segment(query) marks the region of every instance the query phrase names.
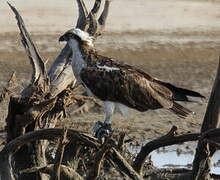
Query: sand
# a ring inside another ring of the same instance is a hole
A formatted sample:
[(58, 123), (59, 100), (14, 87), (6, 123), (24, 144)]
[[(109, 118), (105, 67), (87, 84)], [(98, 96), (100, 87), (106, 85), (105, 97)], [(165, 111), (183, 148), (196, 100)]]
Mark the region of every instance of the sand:
[[(144, 70), (153, 76), (173, 83), (173, 84), (200, 92), (206, 96), (206, 100), (191, 104), (182, 104), (196, 112), (196, 115), (183, 120), (168, 112), (163, 110), (140, 113), (132, 110), (128, 116), (124, 118), (118, 115), (115, 116), (113, 122), (113, 128), (120, 131), (123, 130), (130, 136), (134, 136), (138, 138), (146, 139), (165, 134), (173, 125), (177, 125), (181, 132), (198, 132), (200, 129), (211, 88), (215, 75), (215, 70), (217, 65), (220, 46), (220, 1), (214, 0), (147, 0), (112, 0), (110, 12), (106, 27), (106, 33), (96, 41), (96, 47), (101, 54), (107, 55), (118, 59), (123, 60)], [(18, 0), (20, 1), (10, 0), (10, 3), (18, 9), (22, 16), (28, 29), (31, 33), (34, 40), (42, 56), (51, 63), (64, 45), (57, 42), (59, 36), (64, 32), (74, 26), (77, 16), (77, 9), (75, 1), (46, 0)], [(0, 67), (1, 71), (0, 82), (1, 89), (5, 84), (9, 76), (13, 71), (17, 71), (17, 76), (21, 85), (26, 85), (30, 78), (31, 68), (23, 49), (19, 41), (18, 29), (13, 14), (4, 0), (0, 1)], [(95, 121), (103, 119), (103, 112), (91, 112), (76, 116), (72, 115), (60, 123), (60, 127), (68, 122), (71, 127), (87, 131), (90, 131)], [(4, 111), (0, 119), (2, 123), (1, 127), (4, 128), (4, 118), (8, 113)], [(91, 1), (85, 0), (86, 3), (91, 5)]]
[[(112, 0), (110, 15), (106, 28), (106, 32), (121, 32), (142, 31), (146, 31), (167, 32), (165, 31), (178, 32), (179, 30), (190, 31), (200, 31), (204, 32), (209, 31), (218, 31), (220, 27), (219, 19), (220, 15), (220, 2), (216, 0), (207, 0), (209, 1), (201, 0), (143, 0)], [(75, 24), (77, 16), (77, 10), (76, 1), (42, 0), (34, 1), (36, 0), (9, 0), (10, 3), (18, 8), (28, 26), (29, 30), (32, 32), (45, 32), (43, 33), (63, 32)], [(1, 11), (0, 20), (0, 33), (7, 32), (14, 32), (18, 30), (14, 21), (14, 17), (5, 0), (0, 0), (0, 13)], [(86, 4), (91, 8), (91, 0), (85, 0)]]

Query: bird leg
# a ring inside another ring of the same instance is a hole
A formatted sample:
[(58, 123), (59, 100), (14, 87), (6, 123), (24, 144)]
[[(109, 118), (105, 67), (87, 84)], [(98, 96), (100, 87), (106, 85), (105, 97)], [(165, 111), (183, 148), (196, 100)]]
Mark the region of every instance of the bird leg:
[(104, 141), (112, 132), (111, 123), (111, 119), (114, 113), (115, 107), (115, 103), (109, 101), (105, 101), (104, 103), (104, 107), (105, 117), (104, 122), (99, 121), (95, 123), (94, 128), (93, 126), (93, 131), (96, 138), (98, 138), (101, 142), (105, 142)]

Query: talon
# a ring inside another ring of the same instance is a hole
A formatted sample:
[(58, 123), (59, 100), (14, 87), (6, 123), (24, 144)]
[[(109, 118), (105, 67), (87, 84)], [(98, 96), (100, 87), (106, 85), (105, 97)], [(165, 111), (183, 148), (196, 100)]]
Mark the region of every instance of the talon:
[(106, 139), (107, 139), (112, 132), (111, 124), (106, 124), (100, 121), (96, 122), (93, 128), (93, 132), (95, 137), (99, 139), (98, 140), (102, 142), (103, 143), (104, 143)]

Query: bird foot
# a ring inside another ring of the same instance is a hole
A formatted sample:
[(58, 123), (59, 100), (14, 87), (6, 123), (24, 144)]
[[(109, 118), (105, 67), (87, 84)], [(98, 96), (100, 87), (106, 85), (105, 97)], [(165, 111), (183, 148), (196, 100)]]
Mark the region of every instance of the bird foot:
[(100, 121), (99, 121), (97, 122), (96, 122), (93, 128), (93, 132), (95, 137), (101, 142), (104, 143), (106, 139), (110, 136), (113, 130), (112, 131), (111, 124), (106, 124)]

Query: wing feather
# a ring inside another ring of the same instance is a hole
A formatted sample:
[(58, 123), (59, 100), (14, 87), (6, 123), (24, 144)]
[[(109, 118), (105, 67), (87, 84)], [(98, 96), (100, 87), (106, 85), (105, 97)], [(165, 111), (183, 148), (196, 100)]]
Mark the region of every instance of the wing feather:
[(95, 96), (104, 101), (111, 101), (120, 103), (140, 111), (146, 111), (149, 109), (154, 109), (165, 108), (173, 112), (181, 117), (186, 117), (191, 111), (178, 104), (174, 100), (174, 95), (171, 89), (163, 84), (158, 82), (146, 73), (129, 65), (117, 62), (109, 58), (94, 54), (89, 58), (94, 58), (96, 61), (90, 61), (89, 67), (83, 68), (80, 75), (82, 80), (86, 86)]

